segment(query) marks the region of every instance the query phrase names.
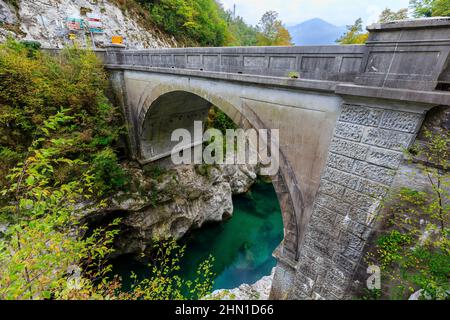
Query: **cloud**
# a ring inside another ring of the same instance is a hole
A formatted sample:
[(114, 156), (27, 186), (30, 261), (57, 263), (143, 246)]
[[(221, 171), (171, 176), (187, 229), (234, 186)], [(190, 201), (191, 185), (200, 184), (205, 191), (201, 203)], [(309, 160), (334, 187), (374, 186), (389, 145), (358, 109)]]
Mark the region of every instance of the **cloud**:
[(232, 9), (234, 4), (236, 4), (236, 13), (241, 16), (249, 23), (256, 24), (264, 13), (269, 10), (273, 10), (278, 12), (283, 22), (289, 25), (296, 24), (306, 20), (318, 17), (337, 25), (348, 25), (353, 23), (357, 18), (361, 17), (367, 25), (376, 21), (382, 10), (386, 7), (395, 10), (408, 7), (409, 0), (305, 0), (220, 0), (226, 9)]
[(366, 10), (366, 23), (368, 24), (377, 22), (380, 15), (383, 10), (380, 6), (376, 5), (369, 5)]

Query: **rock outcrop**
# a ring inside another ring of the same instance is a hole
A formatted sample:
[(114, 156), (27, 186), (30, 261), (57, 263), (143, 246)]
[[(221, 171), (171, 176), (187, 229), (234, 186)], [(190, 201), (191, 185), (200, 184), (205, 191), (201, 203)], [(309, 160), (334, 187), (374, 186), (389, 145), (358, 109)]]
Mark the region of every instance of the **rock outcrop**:
[(172, 238), (179, 239), (192, 229), (199, 228), (207, 222), (219, 222), (230, 218), (233, 213), (232, 194), (246, 193), (257, 178), (257, 167), (246, 165), (203, 166), (185, 165), (166, 170), (156, 167), (151, 167), (143, 170), (136, 166), (128, 166), (128, 170), (133, 178), (133, 191), (128, 193), (120, 193), (109, 199), (107, 206), (103, 208), (96, 207), (85, 217), (91, 225), (103, 225), (114, 218), (122, 217), (121, 232), (116, 241), (116, 254), (140, 253), (146, 250), (155, 238)]
[(7, 24), (12, 25), (16, 23), (17, 23), (17, 18), (16, 14), (15, 9), (12, 5), (2, 0), (0, 0), (0, 20), (3, 24)]
[(138, 49), (148, 48), (171, 47), (177, 46), (176, 41), (160, 32), (150, 25), (147, 26), (140, 22), (135, 13), (119, 8), (113, 1), (101, 0), (94, 1), (84, 0), (47, 0), (43, 1), (29, 0), (18, 1), (18, 9), (8, 3), (12, 1), (0, 0), (0, 41), (4, 40), (8, 34), (20, 39), (39, 41), (43, 47), (62, 47), (67, 43), (73, 41), (68, 39), (69, 30), (66, 26), (66, 18), (86, 19), (87, 14), (92, 14), (100, 18), (102, 23), (103, 33), (93, 33), (92, 36), (87, 32), (82, 31), (76, 32), (76, 42), (82, 45), (91, 44), (93, 39), (97, 47), (102, 47), (106, 44), (111, 43), (111, 36), (116, 35), (124, 37), (128, 47)]
[(272, 271), (271, 275), (263, 277), (255, 283), (250, 285), (248, 284), (243, 284), (236, 288), (228, 290), (229, 289), (223, 289), (214, 291), (207, 299), (222, 300), (268, 300), (270, 293), (275, 270), (275, 267)]

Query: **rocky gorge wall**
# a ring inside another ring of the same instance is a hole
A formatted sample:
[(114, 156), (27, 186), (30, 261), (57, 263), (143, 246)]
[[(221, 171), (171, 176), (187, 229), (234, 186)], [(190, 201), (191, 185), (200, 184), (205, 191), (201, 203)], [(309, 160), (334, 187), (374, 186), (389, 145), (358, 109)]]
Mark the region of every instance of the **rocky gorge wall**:
[(217, 290), (211, 293), (211, 295), (207, 297), (207, 299), (220, 300), (268, 300), (270, 295), (275, 268), (273, 268), (271, 274), (264, 277), (252, 284), (247, 284), (245, 283), (236, 288), (230, 289), (223, 289)]
[[(153, 27), (140, 22), (136, 14), (118, 7), (113, 1), (101, 0), (22, 0), (15, 1), (7, 0), (0, 0), (0, 41), (4, 41), (8, 35), (18, 39), (39, 41), (43, 47), (61, 48), (67, 43), (72, 42), (68, 38), (69, 31), (65, 24), (65, 18), (86, 18), (86, 13), (91, 13), (101, 18), (104, 32), (100, 34), (93, 34), (96, 47), (103, 47), (111, 42), (111, 36), (116, 35), (124, 37), (127, 47), (135, 49), (153, 48), (176, 47), (177, 43), (173, 38), (169, 37)], [(93, 43), (90, 35), (80, 31), (76, 33), (76, 42), (83, 46)], [(14, 7), (14, 3), (18, 3), (18, 7)]]
[(117, 217), (123, 218), (120, 225), (121, 231), (115, 242), (115, 255), (130, 254), (138, 254), (151, 247), (153, 238), (170, 238), (179, 239), (192, 229), (199, 228), (206, 223), (213, 222), (219, 222), (232, 217), (233, 213), (232, 195), (247, 192), (256, 180), (258, 170), (256, 166), (245, 165), (201, 166), (187, 165), (172, 167), (167, 169), (162, 166), (148, 165), (141, 168), (138, 164), (130, 162), (123, 165), (132, 178), (129, 191), (114, 195), (107, 200), (106, 206), (91, 205), (84, 218), (91, 226), (105, 225)]

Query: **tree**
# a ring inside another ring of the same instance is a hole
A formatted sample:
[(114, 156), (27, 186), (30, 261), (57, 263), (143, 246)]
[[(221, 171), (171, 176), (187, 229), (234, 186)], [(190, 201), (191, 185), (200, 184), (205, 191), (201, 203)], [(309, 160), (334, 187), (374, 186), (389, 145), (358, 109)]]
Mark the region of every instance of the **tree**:
[(274, 11), (267, 11), (262, 17), (257, 27), (258, 28), (257, 41), (258, 45), (263, 46), (283, 46), (292, 45), (292, 39), (290, 35), (288, 30), (283, 26), (282, 22), (278, 18), (278, 13)]
[(227, 31), (225, 45), (228, 46), (257, 46), (257, 35), (258, 31), (256, 27), (246, 24), (242, 17), (238, 16), (234, 17), (231, 10), (225, 11), (221, 6), (221, 14), (224, 20), (226, 21), (228, 29)]
[[(121, 114), (118, 108), (112, 105), (104, 94), (108, 86), (106, 73), (98, 59), (93, 52), (71, 48), (64, 49), (56, 59), (49, 55), (21, 43), (9, 39), (0, 46), (0, 187), (6, 186), (10, 183), (5, 179), (11, 169), (25, 157), (36, 131), (46, 119), (54, 115), (63, 107), (72, 119), (49, 139), (64, 137), (74, 142), (65, 146), (63, 156), (72, 160), (83, 160), (83, 164), (77, 162), (71, 166), (56, 166), (51, 179), (60, 183), (66, 183), (75, 179), (95, 163), (94, 159), (101, 155), (109, 155), (112, 161), (97, 162), (98, 169), (104, 164), (111, 164), (111, 167), (103, 166), (100, 171), (106, 175), (98, 178), (94, 188), (105, 192), (115, 192), (125, 186), (125, 180), (117, 165), (115, 152), (104, 153), (114, 147), (122, 131)], [(113, 179), (117, 184), (106, 184), (104, 179), (111, 172), (117, 175), (106, 180)]]
[(450, 0), (410, 0), (410, 7), (413, 12), (413, 16), (416, 18), (426, 17), (443, 16), (450, 16)]
[[(361, 18), (360, 18), (355, 21), (356, 22), (352, 25), (347, 26), (347, 32), (340, 38), (336, 42), (343, 44), (364, 44), (367, 40), (369, 35), (367, 32), (363, 32), (363, 22)], [(401, 9), (396, 12), (386, 7), (382, 12), (379, 17), (378, 23), (384, 23), (392, 21), (406, 19), (408, 16), (408, 9)]]
[(155, 24), (163, 30), (172, 35), (187, 42), (195, 45), (208, 46), (222, 46), (225, 42), (227, 30), (226, 24), (220, 15), (220, 5), (214, 0), (140, 0), (139, 2), (150, 12), (151, 18)]
[(379, 20), (380, 23), (384, 23), (399, 20), (407, 19), (408, 15), (408, 9), (406, 8), (401, 9), (397, 12), (393, 11), (386, 7), (380, 15)]
[(347, 31), (342, 37), (337, 40), (340, 44), (364, 44), (366, 41), (368, 37), (368, 33), (364, 33), (363, 30), (363, 23), (361, 18), (358, 18), (353, 25), (348, 25), (347, 27)]
[(259, 22), (258, 27), (261, 34), (268, 38), (272, 39), (276, 38), (277, 30), (276, 26), (279, 21), (278, 18), (278, 13), (274, 11), (266, 11), (268, 12), (264, 13)]
[[(139, 4), (139, 11), (143, 11), (147, 14), (144, 19), (149, 20), (155, 24), (162, 30), (178, 39), (181, 43), (193, 46), (252, 46), (257, 45), (257, 35), (258, 31), (256, 27), (246, 24), (242, 18), (238, 16), (234, 16), (233, 12), (225, 10), (219, 0), (136, 0)], [(133, 1), (121, 1), (125, 7), (132, 7)], [(280, 29), (280, 35), (285, 38), (285, 30)], [(283, 44), (282, 40), (278, 39), (277, 41)]]

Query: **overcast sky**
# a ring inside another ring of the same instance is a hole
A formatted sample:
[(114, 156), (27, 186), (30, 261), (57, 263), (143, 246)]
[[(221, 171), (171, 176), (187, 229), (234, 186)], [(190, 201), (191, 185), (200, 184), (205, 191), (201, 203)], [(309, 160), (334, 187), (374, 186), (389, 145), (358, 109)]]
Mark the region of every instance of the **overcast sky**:
[(226, 9), (231, 9), (236, 3), (236, 13), (244, 18), (246, 22), (256, 25), (263, 13), (269, 10), (273, 10), (278, 12), (283, 22), (287, 25), (294, 25), (307, 20), (318, 17), (336, 25), (342, 26), (352, 24), (359, 17), (363, 18), (366, 25), (375, 22), (383, 9), (387, 7), (393, 10), (397, 10), (401, 8), (407, 8), (409, 0), (220, 0)]

